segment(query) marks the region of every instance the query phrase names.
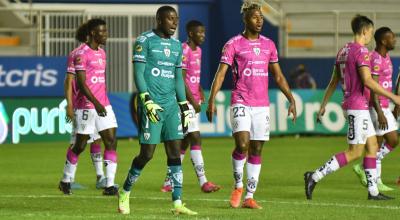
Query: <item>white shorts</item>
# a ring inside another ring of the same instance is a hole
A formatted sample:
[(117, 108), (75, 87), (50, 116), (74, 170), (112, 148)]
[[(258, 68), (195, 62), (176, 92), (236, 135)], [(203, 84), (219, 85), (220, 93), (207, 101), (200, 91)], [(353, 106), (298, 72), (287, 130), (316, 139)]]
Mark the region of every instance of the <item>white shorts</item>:
[(370, 108), (369, 112), (370, 112), (371, 117), (376, 133), (377, 136), (382, 136), (387, 133), (394, 131), (397, 131), (398, 128), (396, 119), (389, 108), (382, 108), (383, 113), (386, 118), (388, 125), (388, 129), (384, 130), (379, 129), (379, 124), (377, 116), (377, 114), (374, 108)]
[(200, 131), (199, 125), (200, 123), (200, 114), (195, 112), (194, 107), (190, 104), (188, 104), (190, 112), (189, 114), (190, 122), (188, 128), (188, 133), (190, 133)]
[(368, 138), (376, 135), (370, 115), (369, 110), (345, 110), (345, 115), (348, 122), (348, 127), (347, 140), (349, 144), (366, 144), (367, 137)]
[[(90, 133), (90, 137), (88, 141), (86, 142), (89, 144), (93, 143), (96, 140), (101, 138), (101, 137), (97, 131), (95, 133), (91, 134)], [(72, 128), (70, 139), (70, 143), (71, 145), (75, 144), (76, 136), (76, 130), (73, 125)]]
[(81, 134), (94, 134), (95, 132), (99, 132), (107, 129), (114, 128), (118, 127), (117, 124), (116, 118), (112, 108), (111, 105), (105, 107), (107, 114), (104, 118), (98, 115), (95, 109), (77, 109), (76, 112), (75, 120), (76, 124), (76, 133)]
[(234, 133), (241, 131), (246, 131), (250, 132), (250, 140), (256, 140), (265, 141), (269, 140), (270, 130), (270, 114), (269, 107), (253, 107), (245, 106), (241, 104), (235, 104), (230, 107), (230, 116), (232, 131)]

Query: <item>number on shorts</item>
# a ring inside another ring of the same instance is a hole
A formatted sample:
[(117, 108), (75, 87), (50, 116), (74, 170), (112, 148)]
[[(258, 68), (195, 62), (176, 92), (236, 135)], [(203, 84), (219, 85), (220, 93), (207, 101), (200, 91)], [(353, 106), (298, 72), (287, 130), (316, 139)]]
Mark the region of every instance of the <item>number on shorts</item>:
[(363, 121), (363, 125), (362, 129), (365, 130), (369, 129), (368, 128), (368, 119), (364, 119)]
[(83, 110), (82, 115), (82, 120), (88, 120), (88, 116), (89, 110)]
[(350, 140), (354, 140), (355, 136), (354, 121), (355, 116), (353, 115), (348, 115), (348, 123), (349, 123), (348, 127), (349, 125), (348, 130), (348, 139)]
[(233, 117), (235, 118), (240, 117), (244, 117), (245, 115), (245, 107), (241, 106), (239, 107), (234, 107), (233, 110), (234, 115)]

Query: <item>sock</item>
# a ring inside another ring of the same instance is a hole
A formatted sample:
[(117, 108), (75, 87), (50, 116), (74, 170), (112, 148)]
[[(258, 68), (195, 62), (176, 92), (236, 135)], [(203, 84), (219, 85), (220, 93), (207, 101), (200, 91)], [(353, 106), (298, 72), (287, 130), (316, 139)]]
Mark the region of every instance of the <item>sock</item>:
[(340, 153), (339, 153), (334, 156), (323, 165), (323, 166), (316, 170), (312, 176), (313, 180), (316, 182), (320, 181), (322, 178), (329, 174), (334, 172), (344, 166), (347, 165), (348, 162), (345, 156), (345, 154), (346, 153), (342, 152)]
[(367, 178), (367, 182), (368, 192), (373, 196), (377, 196), (379, 193), (379, 191), (377, 187), (377, 181), (376, 162), (376, 158), (370, 157), (364, 157), (364, 161), (363, 166), (364, 164), (364, 170)]
[(171, 169), (170, 171), (169, 167), (167, 167), (167, 171), (163, 186), (165, 187), (166, 186), (172, 185), (171, 180), (171, 176), (170, 178), (171, 173)]
[(95, 169), (96, 175), (96, 176), (100, 176), (102, 177), (104, 176), (103, 165), (103, 160), (101, 152), (101, 146), (98, 144), (92, 143), (90, 147), (91, 158)]
[(116, 151), (112, 150), (107, 150), (107, 148), (104, 152), (104, 163), (106, 171), (106, 187), (109, 187), (114, 186), (114, 182), (117, 166), (117, 155)]
[(72, 151), (70, 147), (67, 149), (66, 160), (64, 167), (62, 182), (72, 182), (74, 181), (77, 165), (79, 155), (77, 155)]
[(196, 174), (198, 178), (200, 186), (207, 182), (206, 175), (205, 177), (204, 163), (202, 155), (201, 146), (199, 145), (193, 145), (195, 146), (191, 146), (190, 152), (191, 158), (192, 163), (195, 169)]
[(181, 200), (182, 192), (183, 176), (182, 169), (181, 165), (169, 165), (169, 169), (171, 170), (172, 188), (172, 201)]
[(235, 189), (238, 188), (243, 188), (243, 173), (244, 165), (246, 161), (246, 154), (237, 152), (235, 149), (232, 154), (232, 161), (233, 171), (233, 175), (235, 182)]
[(381, 162), (384, 157), (391, 152), (394, 148), (388, 144), (384, 142), (383, 142), (378, 152), (377, 151), (376, 161), (377, 159), (376, 164), (377, 180), (379, 181), (381, 178)]
[(131, 191), (132, 186), (135, 184), (139, 177), (141, 173), (141, 169), (139, 169), (135, 167), (134, 168), (133, 164), (129, 171), (126, 179), (123, 185), (123, 188), (125, 192), (127, 192)]
[(257, 156), (251, 155), (248, 158), (248, 162), (246, 166), (247, 170), (247, 181), (246, 194), (245, 199), (252, 198), (253, 198), (253, 194), (255, 193), (257, 186), (259, 178), (259, 176), (261, 168), (261, 156)]
[(185, 150), (181, 150), (180, 153), (180, 158), (182, 162), (183, 162), (186, 151)]

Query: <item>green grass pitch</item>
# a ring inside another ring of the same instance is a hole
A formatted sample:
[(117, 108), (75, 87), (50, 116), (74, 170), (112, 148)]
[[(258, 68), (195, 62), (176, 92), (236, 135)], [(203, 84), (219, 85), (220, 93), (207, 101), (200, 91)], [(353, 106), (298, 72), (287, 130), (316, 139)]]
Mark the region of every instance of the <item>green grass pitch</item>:
[[(0, 219), (173, 219), (249, 219), (253, 220), (258, 219), (400, 219), (400, 189), (394, 184), (400, 173), (399, 149), (392, 153), (383, 161), (383, 181), (397, 190), (386, 194), (397, 198), (392, 201), (367, 201), (367, 189), (361, 186), (351, 167), (354, 163), (323, 179), (316, 187), (313, 201), (306, 201), (304, 194), (303, 172), (315, 169), (329, 159), (333, 154), (346, 149), (347, 145), (344, 137), (302, 137), (298, 139), (291, 137), (274, 137), (264, 145), (262, 167), (259, 183), (255, 197), (263, 207), (263, 210), (231, 209), (228, 204), (233, 181), (231, 167), (232, 138), (221, 138), (203, 139), (203, 152), (207, 178), (223, 187), (219, 192), (207, 194), (201, 192), (187, 152), (183, 165), (184, 177), (183, 200), (188, 207), (200, 213), (197, 217), (183, 216), (173, 216), (169, 210), (172, 206), (170, 194), (160, 192), (166, 170), (166, 158), (163, 145), (159, 145), (153, 159), (145, 168), (131, 195), (131, 214), (126, 217), (117, 213), (117, 198), (101, 196), (102, 190), (95, 190), (95, 173), (91, 163), (88, 149), (81, 154), (75, 181), (88, 188), (81, 190), (75, 190), (72, 196), (64, 196), (57, 188), (64, 164), (67, 142), (60, 142), (10, 145), (6, 144), (0, 145)], [(134, 155), (138, 153), (138, 141), (120, 140), (118, 144), (118, 170), (115, 182), (122, 185)]]

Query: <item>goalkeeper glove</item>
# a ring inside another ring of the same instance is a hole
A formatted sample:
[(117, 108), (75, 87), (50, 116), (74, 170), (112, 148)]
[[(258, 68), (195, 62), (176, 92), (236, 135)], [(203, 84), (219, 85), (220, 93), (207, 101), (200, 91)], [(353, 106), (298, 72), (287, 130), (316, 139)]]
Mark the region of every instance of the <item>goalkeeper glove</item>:
[(146, 110), (146, 114), (148, 118), (149, 118), (151, 122), (155, 123), (159, 121), (160, 121), (160, 117), (158, 115), (157, 111), (161, 111), (162, 113), (163, 109), (160, 106), (152, 101), (148, 92), (145, 92), (140, 94), (140, 97), (144, 105)]
[(185, 133), (187, 132), (190, 118), (189, 117), (190, 112), (189, 108), (188, 103), (187, 101), (183, 101), (178, 103), (181, 111), (181, 118), (183, 134), (187, 134)]

